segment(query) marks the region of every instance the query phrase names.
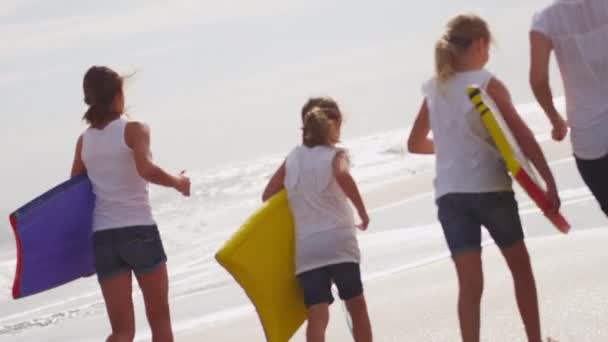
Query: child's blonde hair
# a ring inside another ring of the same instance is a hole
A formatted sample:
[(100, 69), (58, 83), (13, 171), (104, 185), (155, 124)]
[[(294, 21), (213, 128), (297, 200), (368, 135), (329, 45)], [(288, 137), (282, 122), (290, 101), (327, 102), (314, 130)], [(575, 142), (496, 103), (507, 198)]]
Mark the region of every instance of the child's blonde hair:
[(341, 123), (341, 114), (338, 109), (315, 107), (306, 113), (303, 118), (302, 138), (304, 146), (313, 147), (323, 145), (332, 145), (338, 142), (336, 137), (333, 133), (332, 126)]
[(435, 48), (435, 58), (436, 78), (440, 81), (445, 81), (452, 77), (458, 70), (458, 66), (462, 57), (474, 41), (480, 38), (487, 39), (489, 43), (492, 39), (491, 33), (487, 24), (483, 19), (474, 14), (462, 14), (455, 17), (448, 22), (445, 33), (437, 42)]

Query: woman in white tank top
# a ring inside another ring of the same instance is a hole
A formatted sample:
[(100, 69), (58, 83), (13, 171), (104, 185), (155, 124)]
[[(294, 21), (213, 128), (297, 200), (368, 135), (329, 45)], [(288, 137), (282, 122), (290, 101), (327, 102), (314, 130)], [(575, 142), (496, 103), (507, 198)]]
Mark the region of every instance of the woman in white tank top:
[[(535, 95), (538, 101), (553, 125), (553, 138), (557, 141), (563, 140), (567, 134), (569, 125), (571, 129), (571, 140), (577, 166), (583, 179), (597, 200), (605, 214), (608, 215), (608, 179), (605, 174), (608, 169), (608, 104), (607, 98), (608, 90), (608, 0), (557, 0), (535, 15), (530, 33), (531, 51), (530, 82)], [(565, 89), (567, 124), (555, 107), (549, 81), (549, 64), (551, 52), (555, 53)]]
[(132, 296), (132, 273), (136, 276), (144, 298), (147, 316), (151, 328), (153, 341), (173, 341), (168, 298), (168, 279), (165, 252), (151, 210), (148, 187), (149, 183), (174, 188), (185, 196), (189, 196), (191, 182), (184, 174), (170, 175), (154, 164), (151, 157), (149, 128), (144, 123), (127, 121), (123, 118), (124, 108), (123, 78), (108, 67), (93, 66), (86, 72), (83, 83), (85, 102), (89, 107), (83, 118), (90, 126), (78, 139), (71, 175), (75, 176), (86, 172), (91, 181), (96, 198), (93, 221), (93, 239), (96, 271), (103, 295), (112, 329), (107, 341), (132, 341), (135, 335), (135, 323)]
[(296, 229), (296, 276), (304, 294), (304, 300), (308, 315), (307, 341), (323, 341), (329, 317), (329, 306), (334, 300), (331, 291), (332, 282), (338, 287), (340, 298), (344, 300), (352, 318), (355, 341), (371, 342), (372, 334), (364, 296), (359, 265), (360, 255), (352, 209), (348, 200), (352, 201), (362, 221), (358, 227), (363, 230), (367, 229), (369, 218), (357, 187), (349, 172), (348, 160), (345, 151), (334, 146), (339, 141), (341, 114), (336, 103), (331, 98), (311, 98), (302, 110), (303, 128), (303, 144), (293, 150), (270, 180), (263, 194), (264, 201), (286, 187), (289, 205), (294, 218)]

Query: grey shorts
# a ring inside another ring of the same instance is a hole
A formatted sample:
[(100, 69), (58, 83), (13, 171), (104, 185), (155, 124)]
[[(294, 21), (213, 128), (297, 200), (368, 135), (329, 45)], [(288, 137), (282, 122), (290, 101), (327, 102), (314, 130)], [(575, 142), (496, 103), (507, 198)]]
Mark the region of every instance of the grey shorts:
[(104, 280), (125, 272), (133, 271), (136, 273), (148, 272), (153, 270), (165, 263), (167, 259), (159, 233), (158, 229), (156, 225), (149, 226), (137, 226), (118, 228), (99, 231), (94, 233), (93, 240), (96, 272), (100, 282)]
[(313, 305), (325, 303), (329, 304), (333, 303), (334, 299), (331, 290), (332, 283), (334, 283), (338, 289), (339, 295), (342, 300), (348, 300), (363, 294), (363, 287), (361, 277), (359, 264), (355, 263), (340, 263), (319, 268), (304, 272), (296, 276), (304, 294), (305, 307), (309, 307)]
[(507, 248), (522, 240), (524, 236), (517, 205), (513, 192), (503, 192), (475, 193), (452, 193), (442, 196), (437, 200), (438, 212), (438, 217), (443, 229), (446, 241), (453, 257), (463, 252), (481, 249), (481, 226), (485, 227), (497, 245), (501, 248)]

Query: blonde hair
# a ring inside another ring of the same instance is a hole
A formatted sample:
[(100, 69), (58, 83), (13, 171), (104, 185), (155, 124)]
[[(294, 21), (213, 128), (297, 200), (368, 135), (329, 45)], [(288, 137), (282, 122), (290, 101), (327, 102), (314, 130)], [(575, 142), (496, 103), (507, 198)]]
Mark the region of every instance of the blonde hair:
[(435, 61), (436, 77), (440, 82), (445, 81), (452, 77), (458, 70), (458, 66), (465, 53), (474, 41), (480, 38), (487, 39), (489, 43), (492, 39), (491, 33), (487, 24), (481, 17), (473, 14), (461, 14), (451, 19), (447, 24), (445, 33), (437, 42), (435, 48)]
[(334, 109), (328, 108), (315, 107), (306, 113), (303, 118), (302, 136), (303, 144), (308, 147), (313, 147), (323, 145), (332, 145), (338, 142), (332, 131), (332, 126), (341, 121), (341, 115), (339, 111)]

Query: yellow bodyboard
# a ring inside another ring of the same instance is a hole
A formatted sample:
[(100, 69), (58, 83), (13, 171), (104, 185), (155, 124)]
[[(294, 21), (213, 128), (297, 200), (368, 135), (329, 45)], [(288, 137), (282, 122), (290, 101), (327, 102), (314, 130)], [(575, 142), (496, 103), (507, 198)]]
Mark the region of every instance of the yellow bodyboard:
[[(494, 106), (493, 102), (490, 98), (485, 96), (484, 92), (477, 86), (471, 86), (466, 90), (471, 102), (480, 115), (483, 122), (493, 140), (503, 159), (509, 172), (536, 204), (539, 208), (545, 212), (550, 205), (547, 195), (541, 184), (537, 178), (534, 170), (528, 162), (517, 142), (501, 114)], [(569, 224), (560, 212), (547, 217), (561, 232), (566, 233), (571, 229)]]
[(268, 342), (286, 342), (291, 338), (306, 319), (306, 311), (302, 293), (295, 276), (295, 228), (293, 218), (289, 209), (287, 199), (287, 192), (283, 190), (268, 201), (252, 215), (225, 245), (216, 253), (216, 259), (234, 278), (240, 285), (254, 304), (263, 327)]

